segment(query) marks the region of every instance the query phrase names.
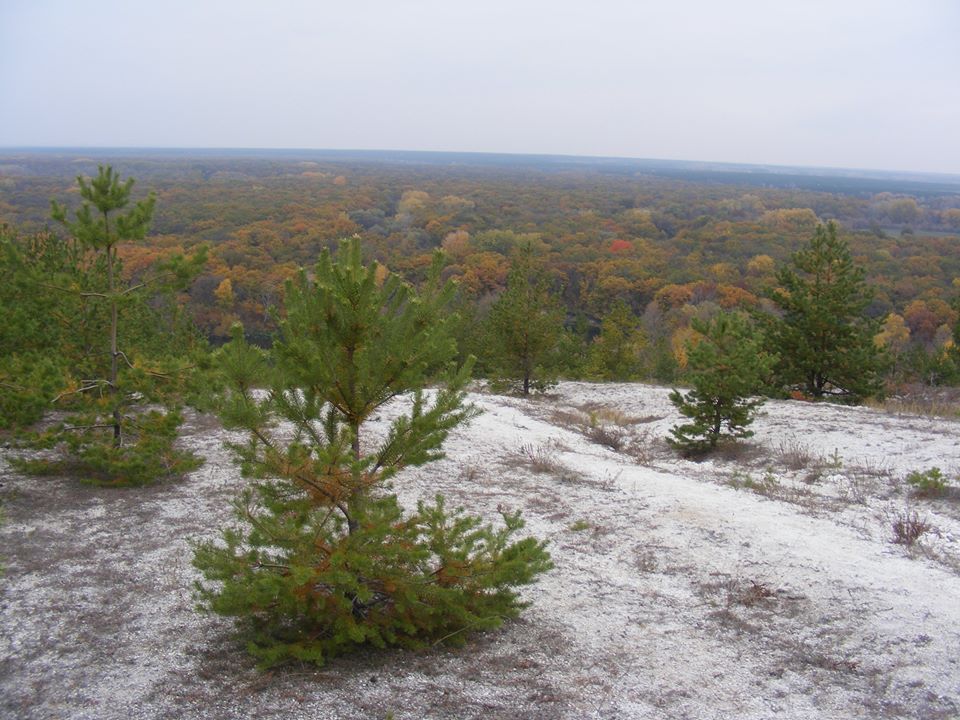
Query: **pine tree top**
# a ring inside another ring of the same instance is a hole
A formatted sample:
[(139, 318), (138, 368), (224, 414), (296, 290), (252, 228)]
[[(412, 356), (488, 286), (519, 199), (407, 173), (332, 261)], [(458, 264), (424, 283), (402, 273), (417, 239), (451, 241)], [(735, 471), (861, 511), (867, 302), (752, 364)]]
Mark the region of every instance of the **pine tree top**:
[(69, 221), (66, 206), (51, 200), (51, 212), (54, 219), (64, 225), (73, 237), (86, 246), (96, 248), (112, 247), (119, 242), (143, 239), (150, 226), (157, 196), (151, 192), (146, 199), (136, 202), (127, 213), (111, 215), (115, 211), (122, 210), (130, 204), (134, 179), (129, 177), (124, 183), (110, 166), (100, 165), (96, 178), (88, 179), (81, 176), (77, 177), (82, 204), (75, 214), (75, 221)]

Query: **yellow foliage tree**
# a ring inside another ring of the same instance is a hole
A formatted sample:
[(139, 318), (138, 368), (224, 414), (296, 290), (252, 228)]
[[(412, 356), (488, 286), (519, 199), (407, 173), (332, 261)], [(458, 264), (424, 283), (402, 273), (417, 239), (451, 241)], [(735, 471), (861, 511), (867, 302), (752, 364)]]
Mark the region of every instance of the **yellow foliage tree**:
[(686, 369), (688, 362), (688, 354), (690, 350), (696, 346), (702, 337), (699, 333), (689, 326), (685, 326), (676, 330), (671, 337), (671, 347), (673, 354), (679, 368)]
[(892, 355), (898, 355), (906, 346), (910, 339), (910, 330), (902, 316), (895, 313), (890, 313), (885, 320), (879, 333), (875, 336), (874, 340), (878, 347), (885, 348)]
[(215, 290), (214, 293), (218, 303), (223, 309), (228, 309), (233, 306), (235, 299), (234, 292), (232, 284), (232, 280), (228, 277), (221, 281)]

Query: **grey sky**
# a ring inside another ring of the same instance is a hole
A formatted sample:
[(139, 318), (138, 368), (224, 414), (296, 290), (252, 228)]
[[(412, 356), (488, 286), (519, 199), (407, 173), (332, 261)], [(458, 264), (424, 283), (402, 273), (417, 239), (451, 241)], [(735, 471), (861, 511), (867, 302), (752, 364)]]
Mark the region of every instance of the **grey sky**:
[(360, 148), (574, 154), (960, 172), (960, 2), (954, 0), (733, 0), (584, 1), (284, 0), (0, 0), (0, 146), (88, 146)]

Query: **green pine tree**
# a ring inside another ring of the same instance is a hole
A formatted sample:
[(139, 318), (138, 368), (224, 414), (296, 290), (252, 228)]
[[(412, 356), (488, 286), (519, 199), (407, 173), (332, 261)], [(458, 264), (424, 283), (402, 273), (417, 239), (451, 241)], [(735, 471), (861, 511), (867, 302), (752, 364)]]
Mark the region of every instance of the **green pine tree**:
[(603, 380), (624, 381), (636, 378), (640, 374), (642, 363), (640, 354), (646, 343), (645, 335), (639, 326), (640, 322), (624, 301), (617, 301), (602, 322), (600, 333), (590, 346), (588, 354), (587, 371), (590, 377)]
[(474, 374), (486, 375), (487, 369), (483, 365), (485, 345), (483, 334), (484, 324), (484, 313), (477, 298), (466, 291), (462, 285), (458, 284), (454, 297), (449, 307), (449, 314), (454, 320), (451, 332), (458, 350), (456, 358), (461, 365), (471, 356), (477, 358), (474, 368)]
[(690, 325), (703, 337), (688, 350), (689, 379), (694, 389), (684, 394), (675, 389), (669, 396), (671, 401), (690, 422), (670, 429), (669, 443), (689, 455), (711, 451), (724, 438), (734, 440), (752, 436), (753, 432), (747, 428), (752, 423), (755, 410), (764, 402), (755, 396), (760, 392), (776, 359), (762, 350), (762, 338), (742, 315), (721, 312), (707, 324), (695, 319)]
[(158, 266), (151, 275), (129, 282), (123, 278), (118, 246), (143, 238), (150, 224), (155, 201), (153, 194), (138, 202), (131, 202), (132, 179), (122, 182), (110, 167), (100, 167), (97, 178), (77, 178), (82, 202), (71, 220), (65, 207), (53, 202), (53, 216), (70, 232), (67, 240), (44, 237), (31, 243), (7, 245), (8, 263), (17, 269), (17, 280), (25, 289), (25, 307), (41, 312), (46, 334), (40, 335), (21, 322), (16, 331), (34, 339), (34, 352), (52, 358), (61, 384), (57, 393), (50, 398), (50, 384), (33, 384), (24, 395), (67, 412), (66, 420), (30, 438), (35, 446), (63, 449), (62, 459), (19, 462), (21, 469), (41, 473), (68, 472), (97, 483), (123, 485), (142, 484), (167, 475), (178, 474), (196, 465), (195, 458), (173, 447), (181, 420), (179, 401), (187, 361), (178, 356), (196, 346), (197, 337), (176, 311), (173, 325), (161, 321), (155, 303), (161, 292), (184, 286), (199, 270), (206, 257), (202, 249), (190, 259), (178, 254)]
[(872, 292), (864, 280), (864, 270), (854, 264), (846, 241), (838, 236), (836, 223), (819, 226), (809, 245), (793, 255), (791, 266), (782, 268), (777, 274), (778, 285), (769, 296), (781, 311), (783, 316), (768, 320), (768, 346), (780, 359), (775, 371), (779, 384), (789, 389), (797, 389), (814, 398), (832, 398), (855, 403), (880, 391), (883, 354), (873, 340), (880, 329), (880, 321), (867, 318), (863, 313), (872, 300)]
[(0, 372), (0, 429), (26, 427), (40, 420), (52, 400), (64, 386), (69, 372), (69, 358), (86, 354), (92, 337), (89, 312), (85, 312), (79, 297), (69, 297), (50, 291), (43, 283), (72, 273), (74, 283), (79, 285), (84, 273), (80, 265), (82, 257), (70, 243), (50, 233), (20, 235), (4, 226), (0, 232), (0, 290)]
[(143, 239), (151, 221), (156, 199), (153, 194), (135, 204), (123, 214), (115, 214), (129, 206), (133, 182), (132, 178), (121, 184), (119, 176), (109, 167), (100, 166), (97, 177), (89, 181), (82, 177), (77, 178), (83, 202), (72, 223), (68, 220), (66, 207), (52, 201), (52, 217), (63, 224), (71, 235), (82, 247), (102, 256), (106, 263), (106, 285), (100, 293), (84, 293), (90, 297), (98, 297), (106, 303), (109, 315), (109, 368), (105, 378), (96, 378), (75, 391), (81, 393), (95, 391), (107, 395), (114, 448), (123, 446), (123, 412), (119, 382), (119, 368), (124, 353), (120, 350), (118, 334), (120, 309), (125, 292), (120, 290), (119, 265), (117, 253), (118, 245), (125, 242)]
[(574, 314), (570, 323), (565, 329), (560, 341), (559, 350), (561, 361), (559, 368), (562, 376), (579, 379), (585, 378), (588, 372), (591, 328), (590, 320), (582, 310), (578, 310)]
[(507, 280), (507, 286), (490, 310), (487, 320), (487, 363), (495, 385), (517, 390), (526, 396), (533, 390), (542, 391), (556, 383), (561, 363), (559, 348), (564, 335), (564, 310), (558, 298), (550, 291), (548, 282), (541, 269), (534, 264), (531, 247), (527, 245), (515, 254)]
[[(196, 544), (194, 563), (207, 580), (196, 588), (204, 608), (238, 620), (251, 652), (264, 667), (291, 660), (317, 663), (364, 645), (422, 647), (441, 641), (461, 643), (468, 631), (494, 627), (523, 607), (513, 587), (528, 583), (551, 565), (543, 544), (531, 538), (512, 540), (523, 524), (517, 514), (505, 514), (498, 530), (459, 510), (448, 511), (441, 496), (406, 515), (384, 485), (402, 469), (442, 458), (441, 446), (449, 431), (474, 415), (464, 401), (472, 361), (458, 368), (448, 365), (457, 352), (450, 335), (453, 319), (444, 311), (453, 287), (439, 285), (440, 262), (435, 263), (428, 288), (419, 295), (392, 273), (378, 285), (376, 268), (362, 265), (359, 239), (344, 242), (335, 260), (325, 251), (312, 277), (303, 273), (285, 289), (286, 316), (270, 354), (247, 344), (240, 329), (218, 357), (228, 389), (217, 402), (226, 427), (248, 431), (249, 443), (233, 446), (246, 474), (258, 480), (234, 503), (239, 526), (224, 531), (221, 541)], [(385, 403), (402, 394), (409, 394), (408, 410), (395, 417), (385, 435), (367, 434), (365, 424)], [(425, 392), (426, 383), (441, 377), (438, 389)]]

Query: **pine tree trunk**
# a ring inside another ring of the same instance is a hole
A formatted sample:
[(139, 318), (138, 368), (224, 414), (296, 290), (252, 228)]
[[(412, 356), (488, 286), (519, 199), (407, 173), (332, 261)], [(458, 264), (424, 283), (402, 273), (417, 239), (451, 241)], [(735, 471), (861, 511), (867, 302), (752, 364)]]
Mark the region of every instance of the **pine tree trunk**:
[[(352, 534), (358, 529), (359, 525), (354, 515), (352, 500), (352, 496), (347, 499), (346, 506), (346, 510), (341, 509), (346, 517), (348, 529), (348, 534)], [(359, 433), (360, 422), (351, 422), (350, 425), (352, 432), (352, 451), (354, 459), (358, 462), (361, 458), (361, 453)], [(354, 490), (354, 494), (358, 491)]]
[(531, 381), (534, 360), (531, 355), (529, 339), (529, 334), (525, 329), (524, 342), (523, 373), (523, 396), (529, 396)]
[(710, 448), (716, 447), (717, 443), (722, 427), (722, 423), (723, 417), (720, 406), (721, 402), (717, 399), (714, 403), (715, 411), (713, 427), (710, 436)]
[[(118, 399), (118, 361), (119, 357), (118, 346), (118, 311), (117, 300), (114, 294), (114, 250), (112, 244), (107, 244), (108, 283), (108, 297), (110, 298), (111, 308), (110, 348), (111, 362), (109, 381), (113, 422), (113, 447), (118, 448), (122, 446), (121, 414)], [(109, 227), (107, 223), (107, 231), (109, 234)], [(104, 216), (106, 221), (106, 212)]]

